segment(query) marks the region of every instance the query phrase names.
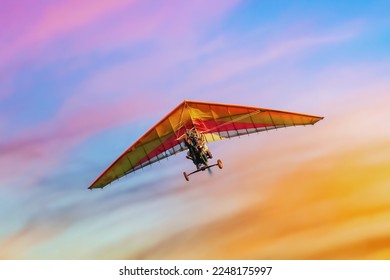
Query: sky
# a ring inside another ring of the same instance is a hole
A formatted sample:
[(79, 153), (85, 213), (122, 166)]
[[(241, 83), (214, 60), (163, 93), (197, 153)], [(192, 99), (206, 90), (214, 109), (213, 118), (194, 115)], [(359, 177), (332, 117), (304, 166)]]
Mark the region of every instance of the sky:
[[(388, 1), (168, 1), (107, 0), (83, 1), (5, 1), (0, 6), (0, 259), (390, 259), (390, 96), (390, 22)], [(208, 144), (214, 156), (223, 160), (224, 169), (192, 176), (190, 182), (185, 182), (181, 172), (194, 169), (183, 153), (120, 179), (102, 190), (87, 190), (88, 186), (128, 147), (184, 99), (239, 104), (305, 113), (325, 117), (314, 126), (293, 127)]]

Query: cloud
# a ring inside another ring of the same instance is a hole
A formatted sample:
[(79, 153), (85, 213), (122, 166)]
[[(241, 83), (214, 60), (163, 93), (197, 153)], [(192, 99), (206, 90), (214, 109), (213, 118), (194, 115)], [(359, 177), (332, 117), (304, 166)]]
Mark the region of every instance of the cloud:
[(109, 105), (94, 106), (77, 111), (72, 111), (67, 114), (60, 113), (47, 122), (38, 124), (10, 139), (8, 139), (0, 145), (0, 154), (1, 158), (0, 165), (0, 171), (3, 185), (12, 178), (16, 180), (24, 179), (28, 179), (30, 185), (45, 174), (56, 168), (66, 155), (76, 146), (90, 137), (110, 128), (142, 118), (148, 112), (143, 108), (148, 108), (152, 111), (155, 103), (150, 102), (149, 99), (137, 98), (137, 106), (135, 106), (134, 98), (131, 97)]
[[(189, 88), (212, 85), (225, 82), (242, 76), (275, 63), (283, 59), (287, 59), (302, 54), (307, 55), (308, 51), (315, 50), (322, 47), (344, 42), (350, 40), (356, 36), (356, 33), (352, 33), (349, 29), (343, 33), (337, 32), (329, 32), (329, 34), (306, 36), (301, 36), (294, 37), (290, 35), (282, 40), (273, 42), (265, 46), (256, 39), (253, 41), (251, 46), (241, 46), (240, 48), (228, 49), (226, 47), (222, 49), (216, 49), (206, 62), (201, 65), (196, 72), (191, 74), (189, 81), (186, 81), (186, 88)], [(230, 39), (225, 45), (229, 45)]]
[(51, 239), (54, 238), (66, 228), (64, 221), (58, 222), (49, 223), (46, 216), (45, 219), (39, 220), (38, 219), (32, 220), (20, 230), (4, 239), (0, 240), (0, 245), (2, 249), (0, 252), (0, 259), (22, 259), (27, 257), (26, 253), (33, 248), (47, 242)]
[[(74, 0), (52, 4), (44, 2), (38, 3), (32, 7), (19, 4), (8, 4), (3, 11), (9, 15), (2, 18), (3, 26), (11, 24), (13, 32), (7, 32), (7, 41), (0, 57), (5, 65), (19, 61), (20, 56), (23, 60), (51, 58), (53, 54), (57, 57), (66, 56), (84, 55), (90, 52), (110, 52), (122, 48), (128, 47), (139, 42), (149, 41), (157, 43), (164, 40), (182, 37), (201, 24), (215, 20), (223, 15), (239, 2), (234, 0), (226, 1), (211, 4), (207, 2), (207, 9), (205, 9), (206, 2), (198, 1), (184, 4), (179, 1), (168, 1), (163, 4), (153, 3), (153, 5), (146, 1), (122, 0), (118, 1), (86, 1), (80, 2)], [(14, 16), (22, 20), (14, 21)]]
[[(37, 3), (34, 7), (30, 7), (27, 2), (26, 6), (17, 3), (9, 4), (3, 11), (13, 16), (13, 17), (7, 16), (2, 20), (5, 25), (10, 23), (17, 32), (9, 35), (9, 39), (5, 49), (3, 51), (1, 57), (6, 61), (5, 57), (13, 60), (19, 55), (29, 53), (33, 55), (36, 50), (54, 42), (64, 36), (70, 33), (80, 31), (107, 16), (134, 2), (132, 1), (116, 1), (115, 3), (108, 1), (87, 1), (83, 2), (73, 1), (67, 1), (62, 3), (50, 4), (46, 2)], [(16, 21), (11, 19), (15, 16), (22, 20)]]

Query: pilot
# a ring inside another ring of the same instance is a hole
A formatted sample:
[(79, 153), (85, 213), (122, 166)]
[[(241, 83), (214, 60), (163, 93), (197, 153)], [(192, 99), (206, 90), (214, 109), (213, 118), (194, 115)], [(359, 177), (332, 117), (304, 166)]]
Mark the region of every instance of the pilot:
[(186, 133), (184, 138), (184, 142), (188, 150), (186, 158), (193, 160), (194, 164), (196, 164), (195, 161), (195, 155), (194, 157), (195, 150), (194, 152), (195, 147), (192, 140), (192, 134), (190, 130), (188, 129), (187, 128)]
[(197, 151), (205, 153), (208, 158), (211, 159), (212, 155), (209, 149), (204, 140), (204, 135), (198, 133), (194, 128), (190, 130), (186, 129), (185, 139), (185, 143), (187, 147), (189, 150), (186, 157), (193, 160), (194, 162), (195, 151)]

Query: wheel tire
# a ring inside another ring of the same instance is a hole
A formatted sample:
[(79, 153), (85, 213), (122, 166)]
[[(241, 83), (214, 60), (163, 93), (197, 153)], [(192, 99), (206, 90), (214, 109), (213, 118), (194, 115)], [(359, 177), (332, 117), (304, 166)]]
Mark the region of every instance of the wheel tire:
[(189, 181), (189, 177), (187, 173), (185, 172), (183, 172), (184, 177), (186, 181)]
[(217, 162), (219, 168), (222, 169), (223, 167), (223, 165), (222, 161), (218, 159)]

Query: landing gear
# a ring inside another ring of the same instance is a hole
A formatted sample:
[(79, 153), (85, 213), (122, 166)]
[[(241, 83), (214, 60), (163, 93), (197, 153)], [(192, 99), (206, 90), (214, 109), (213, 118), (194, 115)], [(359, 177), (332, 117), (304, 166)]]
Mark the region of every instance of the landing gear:
[(189, 181), (189, 175), (185, 172), (183, 172), (184, 177), (186, 181)]
[(221, 160), (218, 159), (217, 162), (217, 164), (220, 170), (221, 169), (223, 168), (223, 164)]
[(221, 169), (223, 168), (223, 164), (221, 160), (219, 159), (218, 159), (216, 164), (210, 165), (197, 166), (197, 170), (194, 171), (190, 173), (183, 172), (183, 175), (186, 181), (189, 181), (189, 176), (198, 172), (203, 171), (210, 169), (215, 166), (218, 166), (220, 170)]

